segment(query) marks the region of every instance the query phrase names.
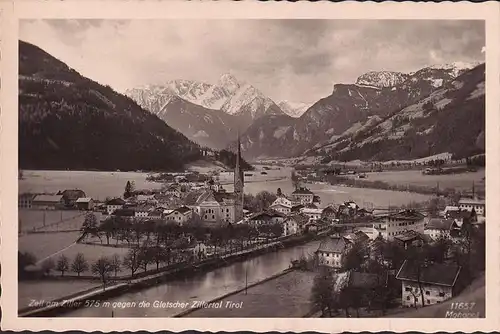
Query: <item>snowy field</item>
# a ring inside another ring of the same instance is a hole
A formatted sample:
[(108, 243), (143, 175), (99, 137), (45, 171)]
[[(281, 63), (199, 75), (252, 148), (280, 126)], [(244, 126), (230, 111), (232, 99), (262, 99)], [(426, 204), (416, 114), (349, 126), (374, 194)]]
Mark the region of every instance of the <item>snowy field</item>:
[(474, 181), (476, 189), (484, 188), (484, 181), (481, 180), (485, 177), (485, 169), (478, 171), (458, 174), (442, 175), (425, 175), (420, 171), (415, 170), (399, 171), (392, 171), (373, 173), (367, 173), (367, 177), (366, 180), (373, 181), (383, 181), (391, 184), (404, 185), (409, 185), (435, 187), (438, 182), (441, 189), (449, 188), (464, 189), (471, 189)]

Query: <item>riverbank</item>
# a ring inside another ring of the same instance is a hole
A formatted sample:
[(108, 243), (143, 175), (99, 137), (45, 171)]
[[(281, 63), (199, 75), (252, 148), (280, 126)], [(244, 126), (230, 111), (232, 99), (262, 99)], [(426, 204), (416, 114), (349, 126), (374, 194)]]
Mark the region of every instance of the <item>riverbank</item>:
[(294, 236), (250, 249), (242, 251), (219, 258), (214, 258), (201, 262), (195, 264), (187, 265), (168, 271), (164, 271), (131, 280), (127, 282), (119, 283), (106, 288), (106, 290), (80, 292), (70, 298), (61, 298), (58, 300), (66, 300), (66, 303), (55, 303), (24, 309), (19, 311), (19, 316), (40, 317), (53, 316), (63, 314), (79, 308), (85, 307), (86, 301), (104, 300), (128, 293), (148, 288), (177, 279), (191, 277), (201, 272), (209, 271), (257, 256), (284, 248), (299, 245), (321, 237), (323, 236), (305, 235)]
[(191, 308), (175, 316), (176, 317), (190, 317), (203, 318), (207, 317), (242, 318), (263, 318), (268, 317), (293, 318), (306, 317), (310, 312), (312, 307), (310, 299), (310, 294), (314, 279), (315, 273), (307, 271), (292, 270), (290, 269), (261, 281), (209, 301), (196, 308)]

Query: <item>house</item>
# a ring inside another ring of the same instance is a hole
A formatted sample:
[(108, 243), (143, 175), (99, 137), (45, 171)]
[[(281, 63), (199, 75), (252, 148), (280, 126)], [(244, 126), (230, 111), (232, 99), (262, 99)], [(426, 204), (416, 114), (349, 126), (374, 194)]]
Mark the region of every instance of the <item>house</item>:
[(325, 239), (321, 242), (316, 253), (317, 258), (320, 265), (330, 267), (336, 269), (341, 269), (343, 265), (343, 260), (345, 255), (349, 249), (348, 242), (344, 238), (337, 236), (333, 236)]
[(18, 206), (19, 208), (30, 209), (32, 208), (33, 200), (36, 195), (35, 194), (27, 193), (23, 193), (18, 195)]
[(164, 209), (160, 208), (155, 208), (155, 209), (149, 212), (148, 214), (148, 218), (153, 219), (158, 219), (158, 220), (163, 218), (163, 215)]
[(83, 198), (78, 198), (75, 203), (78, 209), (81, 210), (92, 210), (94, 207), (94, 202), (92, 198), (88, 197), (81, 197)]
[(449, 213), (457, 211), (460, 211), (460, 208), (457, 206), (446, 206), (444, 210), (440, 213), (440, 217), (441, 216), (446, 218)]
[(344, 239), (352, 245), (357, 244), (363, 245), (367, 246), (370, 240), (369, 236), (368, 235), (361, 231), (357, 231), (355, 232), (349, 233), (345, 235), (344, 234)]
[(114, 214), (113, 213), (114, 211), (118, 209), (122, 209), (124, 207), (125, 203), (125, 202), (123, 199), (119, 198), (113, 198), (115, 199), (108, 200), (106, 203), (106, 211), (108, 215)]
[(285, 215), (280, 212), (272, 211), (264, 211), (259, 213), (255, 214), (248, 219), (248, 223), (254, 226), (266, 225), (275, 224), (279, 224), (283, 223), (285, 219)]
[(460, 279), (461, 267), (456, 265), (436, 263), (426, 264), (405, 260), (395, 277), (402, 282), (402, 305), (408, 307), (422, 306), (422, 298), (425, 306), (443, 302), (451, 298), (459, 292), (463, 286)]
[(112, 215), (120, 217), (128, 217), (130, 218), (135, 216), (135, 210), (131, 208), (119, 208), (114, 210), (113, 209)]
[(328, 220), (332, 220), (336, 218), (337, 216), (337, 209), (331, 205), (330, 205), (322, 209), (322, 218), (324, 218)]
[(62, 195), (66, 206), (71, 207), (75, 206), (76, 202), (78, 198), (85, 198), (86, 196), (85, 192), (83, 190), (77, 189), (67, 189), (61, 192), (58, 192), (58, 195)]
[(314, 197), (314, 193), (312, 192), (308, 189), (304, 187), (300, 187), (293, 191), (291, 195), (292, 199), (298, 203), (303, 204), (313, 203)]
[(292, 210), (292, 201), (287, 198), (283, 196), (279, 196), (272, 204), (269, 208), (273, 210), (282, 213), (286, 215), (290, 214)]
[(174, 184), (172, 184), (166, 188), (163, 192), (164, 195), (167, 195), (179, 198), (182, 196), (182, 193), (180, 185)]
[(164, 216), (167, 221), (173, 221), (181, 225), (186, 222), (192, 218), (193, 212), (189, 207), (185, 206), (180, 207), (173, 210), (169, 210)]
[(471, 211), (474, 210), (478, 216), (484, 216), (486, 215), (485, 208), (485, 200), (483, 199), (471, 198), (461, 198), (459, 201), (459, 208), (463, 210)]
[(415, 246), (417, 247), (422, 246), (424, 242), (428, 241), (426, 236), (417, 232), (413, 230), (406, 230), (393, 237), (393, 241), (394, 240), (400, 243), (404, 249), (406, 249), (411, 246)]
[(148, 217), (150, 212), (153, 211), (154, 207), (150, 205), (141, 205), (143, 206), (139, 206), (134, 209), (134, 217)]
[(337, 215), (342, 216), (352, 216), (356, 215), (359, 208), (359, 207), (355, 202), (351, 201), (346, 201), (348, 202), (345, 202), (339, 206)]
[(454, 219), (431, 218), (425, 228), (424, 234), (428, 236), (433, 240), (437, 240), (441, 237), (449, 238), (458, 236), (460, 233), (460, 227)]
[(303, 232), (310, 218), (303, 214), (298, 213), (300, 214), (295, 214), (284, 219), (283, 224), (283, 236), (286, 236), (296, 234)]
[(32, 203), (32, 208), (38, 209), (41, 210), (53, 210), (63, 208), (65, 205), (65, 203), (63, 195), (53, 195), (41, 194), (43, 195), (38, 195), (33, 198)]
[(146, 204), (144, 203), (151, 204), (157, 204), (158, 201), (156, 199), (154, 194), (150, 195), (143, 194), (139, 194), (136, 198), (137, 203), (142, 204)]
[(472, 209), (471, 211), (459, 209), (458, 211), (452, 211), (448, 212), (445, 218), (451, 219), (455, 221), (458, 227), (460, 227), (465, 223), (470, 223), (475, 224), (478, 220), (478, 218), (475, 209)]
[(412, 209), (406, 209), (408, 210), (403, 210), (396, 213), (385, 214), (374, 218), (373, 228), (375, 228), (384, 239), (393, 240), (395, 236), (402, 234), (406, 231), (411, 230), (423, 234), (424, 232), (424, 220), (425, 216), (417, 211)]
[(300, 212), (309, 217), (309, 221), (315, 221), (321, 219), (323, 209), (319, 209), (309, 208), (305, 207), (300, 210)]

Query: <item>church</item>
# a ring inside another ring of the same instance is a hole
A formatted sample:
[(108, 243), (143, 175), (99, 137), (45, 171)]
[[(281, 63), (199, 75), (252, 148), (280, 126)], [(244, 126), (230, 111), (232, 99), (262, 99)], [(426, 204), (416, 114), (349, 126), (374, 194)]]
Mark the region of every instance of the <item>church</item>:
[(192, 209), (194, 213), (200, 217), (203, 222), (210, 224), (214, 224), (235, 223), (240, 221), (244, 218), (243, 211), (244, 181), (244, 174), (241, 165), (241, 150), (240, 139), (238, 135), (236, 160), (234, 174), (234, 193), (227, 192), (217, 183), (212, 180), (208, 185), (208, 189), (201, 192), (193, 192), (187, 195), (185, 204)]

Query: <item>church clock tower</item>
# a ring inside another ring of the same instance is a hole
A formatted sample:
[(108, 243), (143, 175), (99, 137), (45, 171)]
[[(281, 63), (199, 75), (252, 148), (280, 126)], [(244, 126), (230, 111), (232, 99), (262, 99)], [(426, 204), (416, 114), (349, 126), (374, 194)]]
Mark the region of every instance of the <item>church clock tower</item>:
[(235, 167), (234, 174), (234, 189), (235, 211), (235, 223), (243, 219), (243, 207), (244, 185), (244, 175), (243, 171), (241, 167), (241, 152), (240, 137), (238, 132), (237, 146), (237, 150)]

